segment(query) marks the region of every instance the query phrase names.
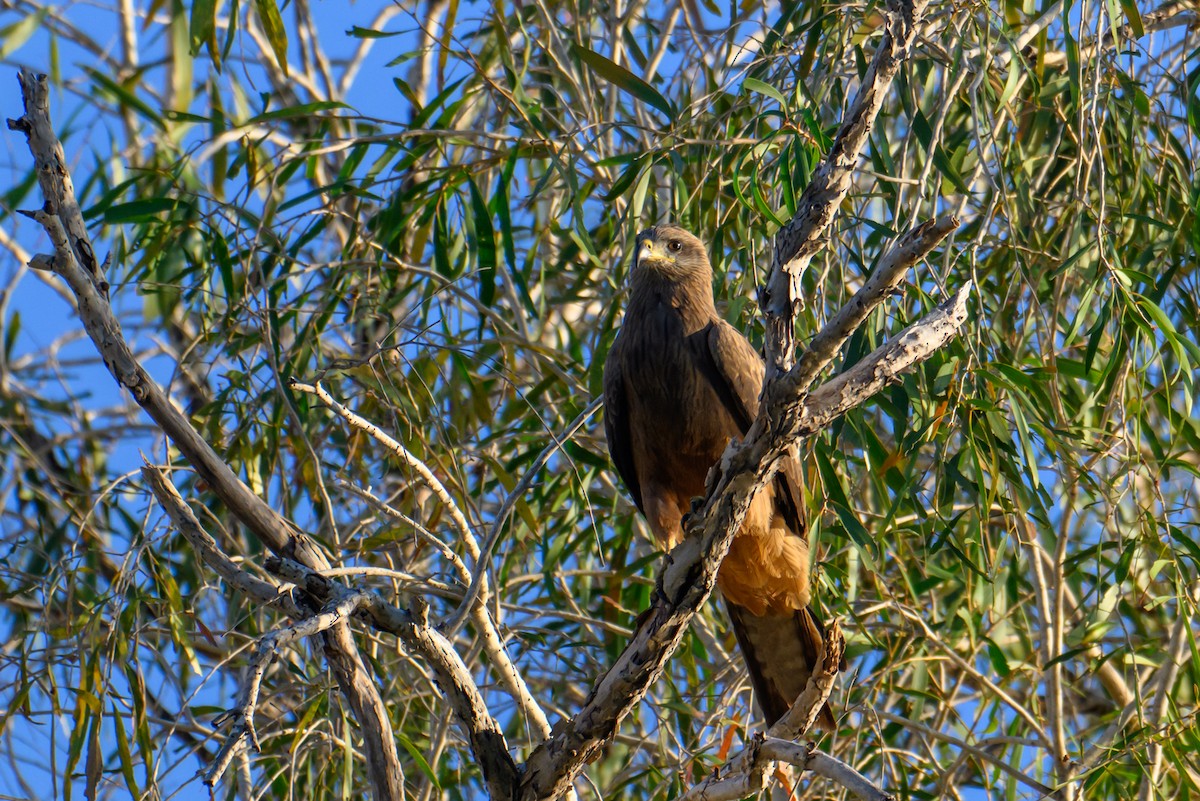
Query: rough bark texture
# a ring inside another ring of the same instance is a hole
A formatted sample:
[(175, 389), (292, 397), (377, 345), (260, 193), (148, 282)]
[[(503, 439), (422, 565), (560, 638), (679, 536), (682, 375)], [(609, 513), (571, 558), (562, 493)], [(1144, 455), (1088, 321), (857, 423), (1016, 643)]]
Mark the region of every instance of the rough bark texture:
[(917, 36), (918, 24), (929, 0), (891, 0), (888, 4), (888, 21), (860, 88), (835, 137), (830, 150), (797, 203), (797, 213), (775, 235), (772, 269), (761, 301), (766, 317), (766, 356), (768, 377), (792, 368), (795, 348), (795, 315), (802, 302), (801, 279), (812, 258), (824, 244), (826, 234), (838, 208), (850, 189), (854, 172), (894, 77), (906, 59)]
[[(107, 284), (99, 272), (66, 169), (61, 147), (49, 118), (47, 77), (22, 69), (19, 78), (25, 103), (25, 113), (19, 120), (9, 120), (9, 128), (26, 133), (46, 196), (46, 208), (28, 214), (45, 227), (56, 250), (52, 256), (33, 257), (37, 267), (53, 269), (69, 286), (77, 300), (80, 319), (111, 374), (157, 424), (231, 512), (273, 552), (291, 557), (317, 570), (328, 568), (330, 563), (320, 549), (249, 489), (198, 433), (141, 366), (125, 338), (107, 298)], [(359, 655), (347, 626), (342, 622), (321, 635), (340, 689), (361, 724), (375, 799), (386, 801), (403, 798), (402, 775), (387, 708)]]

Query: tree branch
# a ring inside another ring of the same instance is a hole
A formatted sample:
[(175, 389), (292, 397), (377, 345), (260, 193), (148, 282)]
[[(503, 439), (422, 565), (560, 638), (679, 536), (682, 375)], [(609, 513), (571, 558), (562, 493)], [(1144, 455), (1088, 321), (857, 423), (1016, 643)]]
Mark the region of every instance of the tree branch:
[(797, 762), (792, 751), (783, 758), (764, 748), (764, 736), (756, 737), (748, 746), (705, 779), (690, 789), (680, 801), (713, 801), (743, 797), (763, 789), (776, 760), (789, 761), (804, 770), (812, 770), (828, 777), (870, 801), (883, 801), (891, 798), (847, 765), (825, 754), (819, 764), (830, 769), (832, 773), (819, 771), (813, 766), (819, 761), (810, 759), (816, 750), (793, 745), (791, 741), (809, 730), (818, 717), (832, 690), (844, 652), (844, 640), (838, 622), (833, 620), (825, 633), (819, 670), (813, 672), (805, 688), (786, 715), (775, 723), (765, 735), (766, 743), (783, 743), (803, 751), (805, 759)]
[(797, 213), (775, 235), (772, 268), (760, 300), (766, 319), (765, 346), (768, 378), (791, 369), (795, 348), (795, 316), (802, 303), (801, 280), (811, 260), (824, 244), (825, 236), (837, 209), (849, 191), (853, 174), (894, 77), (908, 55), (917, 35), (919, 21), (929, 0), (888, 0), (888, 19), (883, 35), (853, 103), (845, 116), (828, 153), (797, 201)]
[(515, 796), (519, 771), (509, 752), (502, 728), (490, 712), (468, 669), (446, 638), (427, 624), (428, 604), (422, 599), (414, 597), (412, 610), (405, 611), (391, 605), (375, 592), (355, 592), (287, 558), (269, 557), (264, 564), (267, 569), (297, 586), (314, 597), (331, 602), (353, 595), (362, 597), (361, 611), (377, 629), (397, 635), (412, 651), (419, 653), (432, 668), (438, 684), (463, 728), (473, 753), (478, 760), (491, 796), (495, 799), (509, 799)]
[[(274, 553), (290, 556), (315, 569), (329, 568), (329, 561), (314, 542), (300, 532), (248, 488), (191, 425), (137, 360), (107, 299), (108, 284), (101, 273), (76, 200), (61, 147), (49, 118), (47, 77), (24, 69), (18, 73), (26, 112), (19, 120), (9, 120), (9, 128), (26, 133), (45, 197), (44, 209), (26, 213), (45, 228), (55, 248), (53, 256), (34, 256), (30, 266), (50, 269), (65, 281), (77, 299), (80, 319), (110, 372), (161, 429), (234, 516), (245, 525)], [(362, 728), (374, 794), (379, 801), (390, 801), (403, 797), (400, 765), (387, 709), (359, 654), (347, 627), (341, 623), (323, 633), (325, 652), (342, 691)]]
[(46, 78), (23, 69), (18, 76), (26, 113), (16, 120), (7, 120), (8, 129), (23, 132), (27, 137), (45, 202), (43, 212), (59, 219), (61, 227), (61, 237), (52, 236), (58, 249), (61, 241), (74, 257), (75, 261), (86, 271), (97, 290), (107, 298), (109, 287), (91, 244), (66, 163), (65, 153), (53, 130), (49, 112), (49, 90)]
[(896, 240), (881, 258), (863, 285), (831, 321), (812, 340), (789, 371), (789, 380), (795, 391), (804, 392), (831, 361), (853, 332), (861, 326), (871, 312), (885, 299), (896, 292), (908, 270), (924, 258), (953, 230), (959, 225), (959, 220), (951, 214), (918, 225)]
[(731, 764), (732, 772), (715, 771), (709, 778), (692, 788), (679, 801), (733, 801), (761, 791), (767, 785), (765, 780), (774, 762), (785, 762), (836, 782), (864, 801), (893, 801), (895, 797), (879, 789), (868, 779), (849, 765), (814, 747), (812, 743), (802, 744), (769, 736), (759, 735)]

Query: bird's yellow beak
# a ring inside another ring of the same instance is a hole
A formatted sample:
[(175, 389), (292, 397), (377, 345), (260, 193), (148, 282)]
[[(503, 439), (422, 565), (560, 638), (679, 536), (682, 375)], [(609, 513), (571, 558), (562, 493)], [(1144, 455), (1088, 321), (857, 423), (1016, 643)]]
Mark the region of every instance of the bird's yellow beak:
[(649, 239), (643, 239), (639, 244), (637, 260), (640, 263), (656, 261), (667, 261), (671, 260), (663, 247), (660, 246), (656, 241)]

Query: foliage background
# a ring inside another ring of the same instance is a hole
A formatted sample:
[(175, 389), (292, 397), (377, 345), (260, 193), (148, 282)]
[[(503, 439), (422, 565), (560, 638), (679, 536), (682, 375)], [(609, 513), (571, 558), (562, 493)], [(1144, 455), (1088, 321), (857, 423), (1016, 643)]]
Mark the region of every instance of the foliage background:
[[(109, 275), (127, 333), (197, 426), (272, 504), (335, 550), (346, 568), (394, 571), (351, 579), (452, 612), (459, 583), (440, 551), (413, 533), (418, 523), (461, 551), (440, 505), (412, 473), (285, 386), (288, 376), (314, 380), (398, 437), (445, 481), (479, 530), (501, 527), (490, 569), (509, 649), (552, 718), (573, 712), (648, 600), (658, 556), (608, 465), (598, 415), (563, 438), (600, 389), (600, 365), (616, 331), (633, 234), (657, 220), (678, 220), (710, 242), (724, 314), (755, 338), (771, 233), (788, 218), (870, 56), (882, 13), (874, 4), (518, 3), (139, 3), (61, 7), (11, 0), (0, 13), (0, 58), (51, 73), (57, 122), (97, 244), (113, 254)], [(964, 225), (844, 352), (847, 365), (970, 277), (978, 288), (968, 329), (944, 354), (808, 444), (810, 513), (821, 558), (819, 603), (847, 628), (851, 669), (833, 700), (842, 724), (822, 745), (903, 798), (1035, 798), (1061, 784), (1063, 796), (1185, 798), (1197, 791), (1196, 662), (1198, 429), (1193, 400), (1197, 359), (1197, 67), (1194, 5), (1034, 1), (933, 6), (924, 39), (890, 97), (830, 245), (805, 279), (804, 331), (814, 332), (860, 283), (892, 234), (951, 210)], [(216, 752), (212, 718), (232, 702), (248, 645), (280, 619), (228, 592), (164, 523), (136, 474), (140, 451), (163, 463), (173, 454), (100, 368), (61, 289), (23, 264), (46, 244), (14, 210), (40, 205), (23, 139), (8, 136), (0, 241), (5, 246), (0, 387), (0, 707), (0, 784), (16, 797), (163, 797), (200, 791), (192, 773)], [(580, 789), (585, 796), (674, 797), (754, 728), (750, 694), (717, 603)], [(262, 752), (220, 796), (337, 798), (361, 785), (354, 727), (316, 651), (293, 649), (268, 676)], [(475, 797), (481, 779), (426, 671), (391, 639), (359, 633), (392, 709), (414, 797)], [(175, 479), (224, 548), (254, 569), (263, 553), (178, 465)], [(538, 740), (482, 665), (471, 630), (456, 638), (521, 756)], [(553, 454), (503, 520), (500, 507), (547, 447)], [(399, 524), (361, 496), (367, 488), (410, 519)], [(6, 116), (19, 116), (19, 99), (5, 93)]]

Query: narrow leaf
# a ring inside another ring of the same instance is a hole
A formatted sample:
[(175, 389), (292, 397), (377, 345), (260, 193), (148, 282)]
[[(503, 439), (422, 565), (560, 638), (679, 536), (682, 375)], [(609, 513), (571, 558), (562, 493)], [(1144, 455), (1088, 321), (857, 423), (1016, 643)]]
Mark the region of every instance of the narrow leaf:
[(288, 76), (287, 47), (288, 49), (287, 33), (277, 6), (274, 0), (255, 0), (255, 5), (259, 18), (276, 58), (277, 63), (284, 75)]
[(597, 75), (658, 110), (671, 119), (677, 115), (671, 103), (649, 84), (607, 58), (579, 44), (573, 44), (572, 48), (575, 54)]

